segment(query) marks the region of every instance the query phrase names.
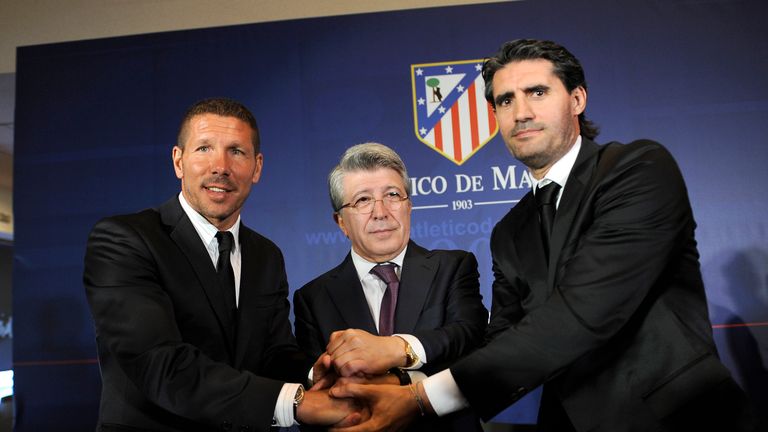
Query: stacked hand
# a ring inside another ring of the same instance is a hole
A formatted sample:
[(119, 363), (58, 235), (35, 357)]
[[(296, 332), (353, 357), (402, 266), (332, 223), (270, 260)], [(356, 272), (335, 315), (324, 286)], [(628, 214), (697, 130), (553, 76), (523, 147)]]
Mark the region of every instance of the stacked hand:
[(398, 337), (386, 337), (376, 336), (361, 330), (352, 329), (332, 333), (326, 352), (320, 356), (313, 367), (314, 384), (311, 390), (315, 392), (328, 389), (331, 397), (346, 401), (355, 400), (358, 404), (356, 413), (343, 418), (336, 422), (331, 430), (342, 430), (348, 432), (390, 430), (395, 431), (404, 429), (421, 411), (413, 392), (419, 392), (419, 397), (429, 405), (422, 386), (400, 386), (397, 376), (386, 373), (389, 369), (405, 365), (405, 341)]

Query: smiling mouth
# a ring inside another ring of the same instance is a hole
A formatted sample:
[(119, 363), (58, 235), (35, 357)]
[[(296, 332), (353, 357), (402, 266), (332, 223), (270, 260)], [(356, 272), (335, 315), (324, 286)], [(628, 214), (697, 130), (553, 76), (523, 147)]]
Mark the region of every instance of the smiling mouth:
[(214, 186), (204, 186), (205, 189), (212, 192), (223, 193), (230, 192), (230, 190)]

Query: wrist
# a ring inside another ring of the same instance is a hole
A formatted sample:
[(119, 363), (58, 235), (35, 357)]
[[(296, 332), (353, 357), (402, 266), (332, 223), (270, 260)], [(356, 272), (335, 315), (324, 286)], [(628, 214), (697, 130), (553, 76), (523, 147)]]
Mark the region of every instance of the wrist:
[(420, 398), (423, 405), (423, 408), (426, 414), (435, 414), (434, 408), (433, 408), (424, 388), (422, 380), (413, 385), (415, 389), (416, 393)]
[(295, 394), (293, 402), (293, 409), (294, 420), (297, 424), (299, 419), (298, 413), (299, 407), (304, 400), (305, 394), (305, 390), (303, 386), (299, 385)]
[(400, 367), (408, 369), (413, 367), (420, 362), (420, 358), (413, 349), (407, 339), (399, 336), (396, 336), (403, 342), (400, 355), (401, 360)]
[(397, 378), (398, 384), (402, 386), (411, 384), (412, 382), (411, 378), (407, 371), (397, 367), (392, 368), (387, 372)]

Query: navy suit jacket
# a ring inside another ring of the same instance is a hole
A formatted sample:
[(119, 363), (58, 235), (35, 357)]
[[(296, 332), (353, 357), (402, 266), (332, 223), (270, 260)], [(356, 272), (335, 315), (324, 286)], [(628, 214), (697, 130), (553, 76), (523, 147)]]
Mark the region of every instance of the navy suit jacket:
[(713, 339), (694, 235), (695, 224), (683, 179), (670, 153), (658, 143), (647, 141), (600, 146), (585, 139), (564, 189), (553, 227), (549, 256), (543, 255), (537, 211), (530, 192), (495, 226), (491, 240), (494, 277), (492, 314), (487, 333), (487, 345), (456, 363), (450, 370), (464, 395), (483, 418), (487, 420), (541, 384), (545, 383), (539, 417), (542, 430), (559, 430), (545, 426), (557, 413), (564, 414), (577, 431), (658, 430), (664, 419), (731, 377), (719, 360)]
[(289, 322), (288, 290), (282, 254), (272, 242), (244, 226), (239, 227), (242, 264), (237, 333), (235, 334), (213, 263), (192, 224), (184, 212), (176, 196), (157, 209), (146, 210), (136, 214), (106, 218), (97, 223), (90, 235), (85, 258), (84, 285), (95, 323), (99, 358), (103, 382), (98, 426), (100, 430), (150, 430), (195, 431), (248, 427), (252, 430), (269, 430), (277, 398), (284, 381), (304, 382), (310, 363), (297, 347)]

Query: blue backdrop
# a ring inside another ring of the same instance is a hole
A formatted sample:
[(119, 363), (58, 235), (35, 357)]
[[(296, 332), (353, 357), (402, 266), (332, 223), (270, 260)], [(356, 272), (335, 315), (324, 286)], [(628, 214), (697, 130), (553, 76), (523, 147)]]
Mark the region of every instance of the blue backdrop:
[[(290, 21), (26, 47), (18, 49), (15, 154), (14, 360), (16, 377), (17, 430), (90, 430), (95, 424), (100, 386), (92, 323), (82, 288), (82, 263), (86, 237), (94, 222), (105, 215), (134, 212), (163, 202), (180, 190), (169, 159), (181, 113), (194, 101), (208, 96), (232, 96), (252, 108), (260, 124), (265, 160), (264, 174), (245, 207), (244, 222), (274, 240), (283, 249), (292, 290), (339, 263), (350, 247), (333, 222), (324, 178), (346, 147), (369, 140), (391, 145), (405, 160), (415, 187), (412, 237), (427, 248), (466, 248), (478, 255), (484, 301), (490, 305), (491, 272), (488, 239), (492, 226), (529, 187), (524, 168), (507, 153), (499, 136), (466, 152), (460, 164), (430, 147), (418, 133), (418, 95), (428, 96), (413, 64), (442, 79), (447, 104), (463, 90), (451, 84), (451, 74), (434, 68), (468, 64), (494, 52), (503, 41), (523, 37), (552, 39), (566, 46), (583, 62), (590, 87), (587, 114), (603, 128), (598, 142), (652, 138), (667, 145), (683, 168), (699, 225), (697, 232), (715, 336), (723, 358), (758, 406), (768, 406), (768, 246), (766, 242), (768, 135), (768, 3), (761, 1), (516, 1), (515, 2)], [(534, 423), (539, 393), (533, 393), (497, 418), (498, 422)]]

